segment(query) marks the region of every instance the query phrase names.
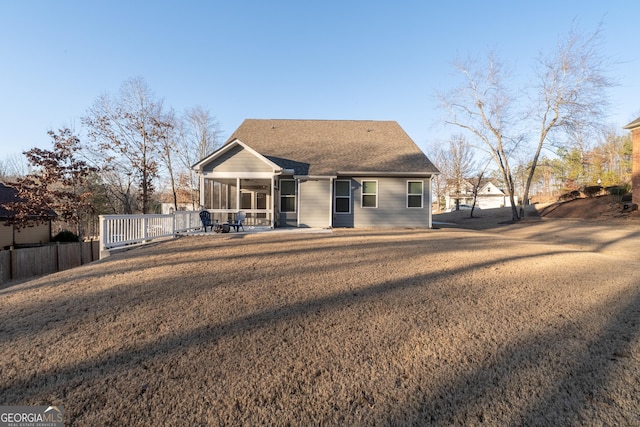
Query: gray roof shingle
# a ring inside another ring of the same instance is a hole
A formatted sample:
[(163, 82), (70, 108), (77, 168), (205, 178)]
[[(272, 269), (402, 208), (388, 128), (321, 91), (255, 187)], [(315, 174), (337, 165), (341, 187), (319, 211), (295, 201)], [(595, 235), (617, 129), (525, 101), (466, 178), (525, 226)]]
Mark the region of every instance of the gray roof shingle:
[(7, 186), (0, 182), (0, 218), (4, 218), (4, 219), (12, 217), (13, 213), (6, 207), (8, 203), (13, 203), (19, 201), (18, 196), (18, 192), (13, 187)]
[(293, 168), (297, 174), (304, 175), (332, 176), (340, 172), (358, 172), (428, 174), (440, 173), (433, 164), (396, 121), (305, 120), (246, 119), (227, 141), (229, 143), (236, 139), (241, 141), (270, 160), (284, 168)]
[[(13, 218), (15, 214), (9, 207), (11, 203), (14, 203), (24, 201), (19, 197), (18, 190), (11, 186), (0, 183), (0, 218), (3, 219)], [(54, 211), (50, 209), (46, 209), (46, 218), (54, 218), (58, 215)]]

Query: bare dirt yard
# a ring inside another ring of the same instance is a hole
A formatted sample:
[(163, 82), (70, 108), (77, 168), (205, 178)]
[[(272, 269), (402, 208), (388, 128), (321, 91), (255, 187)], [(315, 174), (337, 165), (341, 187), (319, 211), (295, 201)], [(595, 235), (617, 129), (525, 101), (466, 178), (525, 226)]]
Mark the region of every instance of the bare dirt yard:
[(470, 219), (454, 213), (434, 216), (438, 229), (344, 230), (313, 234), (271, 232), (259, 234), (198, 235), (151, 244), (88, 265), (0, 289), (0, 405), (64, 405), (66, 425), (83, 426), (328, 425), (332, 426), (477, 425), (532, 425), (640, 426), (640, 221), (584, 221), (539, 217), (516, 224), (504, 224), (502, 212), (479, 212), (481, 218)]

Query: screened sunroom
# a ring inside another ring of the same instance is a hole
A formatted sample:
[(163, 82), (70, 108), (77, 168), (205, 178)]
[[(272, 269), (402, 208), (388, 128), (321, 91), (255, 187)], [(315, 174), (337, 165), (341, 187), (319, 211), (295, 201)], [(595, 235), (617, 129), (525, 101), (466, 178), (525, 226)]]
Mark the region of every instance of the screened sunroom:
[(273, 179), (253, 178), (204, 178), (203, 198), (203, 207), (211, 213), (212, 219), (221, 222), (233, 221), (237, 212), (241, 210), (247, 213), (244, 225), (265, 226), (273, 227)]

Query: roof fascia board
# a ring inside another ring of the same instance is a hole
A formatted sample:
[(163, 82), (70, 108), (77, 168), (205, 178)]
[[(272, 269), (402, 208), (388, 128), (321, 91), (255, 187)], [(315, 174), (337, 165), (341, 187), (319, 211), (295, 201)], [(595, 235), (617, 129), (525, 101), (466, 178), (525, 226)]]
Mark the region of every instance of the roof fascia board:
[(338, 171), (337, 174), (339, 175), (354, 176), (378, 176), (401, 177), (425, 177), (429, 178), (435, 175), (439, 175), (439, 173), (433, 172), (390, 172), (368, 171)]
[(635, 128), (640, 127), (640, 118), (637, 119), (624, 126), (623, 129), (633, 130)]
[(269, 179), (273, 177), (275, 173), (267, 172), (205, 172), (203, 174), (204, 178), (234, 179), (238, 178), (243, 179)]
[(337, 176), (333, 175), (294, 175), (295, 180), (296, 179), (303, 180), (324, 180), (337, 179)]

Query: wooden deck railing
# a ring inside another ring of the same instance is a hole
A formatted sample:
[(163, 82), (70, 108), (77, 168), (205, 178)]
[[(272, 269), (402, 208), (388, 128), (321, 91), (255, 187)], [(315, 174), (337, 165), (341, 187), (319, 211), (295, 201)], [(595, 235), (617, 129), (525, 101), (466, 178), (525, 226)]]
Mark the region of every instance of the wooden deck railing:
[(201, 223), (198, 211), (177, 211), (167, 215), (155, 214), (123, 215), (100, 215), (100, 259), (108, 255), (108, 251), (112, 249), (141, 244), (161, 238), (171, 238), (176, 236), (180, 233), (188, 232), (201, 228)]

